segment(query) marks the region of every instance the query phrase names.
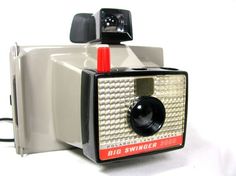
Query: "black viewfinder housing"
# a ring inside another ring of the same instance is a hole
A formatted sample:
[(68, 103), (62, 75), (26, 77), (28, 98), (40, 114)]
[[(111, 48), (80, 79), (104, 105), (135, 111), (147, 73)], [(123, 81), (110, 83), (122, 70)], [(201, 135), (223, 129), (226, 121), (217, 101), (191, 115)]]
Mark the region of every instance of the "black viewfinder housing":
[(131, 14), (130, 11), (126, 10), (118, 9), (111, 9), (103, 8), (98, 12), (94, 15), (89, 13), (84, 13), (76, 14), (74, 17), (71, 28), (70, 35), (70, 40), (75, 43), (76, 43), (99, 42), (109, 44), (118, 44), (123, 41), (128, 41), (133, 39), (132, 28)]

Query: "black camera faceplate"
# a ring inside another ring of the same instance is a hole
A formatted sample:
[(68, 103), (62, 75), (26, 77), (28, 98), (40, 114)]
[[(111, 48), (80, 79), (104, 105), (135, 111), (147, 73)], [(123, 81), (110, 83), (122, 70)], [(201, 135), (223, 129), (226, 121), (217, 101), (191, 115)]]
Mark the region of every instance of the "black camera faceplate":
[[(187, 113), (188, 91), (188, 76), (187, 72), (174, 69), (162, 68), (149, 68), (140, 70), (127, 68), (127, 69), (121, 68), (123, 69), (116, 68), (118, 69), (114, 69), (109, 73), (97, 73), (96, 70), (88, 69), (83, 70), (82, 72), (81, 105), (81, 121), (82, 131), (83, 153), (89, 158), (98, 163), (106, 163), (135, 157), (158, 153), (165, 152), (178, 149), (183, 148), (185, 144), (186, 131), (187, 119)], [(183, 142), (181, 146), (178, 146), (161, 150), (153, 151), (147, 153), (143, 153), (130, 156), (125, 156), (125, 157), (107, 160), (101, 160), (99, 157), (99, 146), (98, 123), (98, 79), (101, 78), (119, 77), (138, 76), (164, 75), (185, 75), (186, 79), (186, 91), (185, 114), (184, 129), (183, 138)]]

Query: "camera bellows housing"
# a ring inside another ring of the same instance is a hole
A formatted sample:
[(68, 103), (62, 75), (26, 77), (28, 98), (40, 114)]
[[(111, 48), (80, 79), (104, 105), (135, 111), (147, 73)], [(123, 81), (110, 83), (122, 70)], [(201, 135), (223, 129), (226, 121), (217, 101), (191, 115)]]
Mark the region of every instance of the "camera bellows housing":
[[(121, 68), (116, 67), (107, 72), (102, 73), (94, 69), (78, 69), (72, 61), (62, 59), (63, 56), (59, 56), (53, 61), (54, 74), (53, 78), (54, 82), (53, 90), (53, 108), (56, 133), (58, 139), (72, 145), (83, 149), (83, 153), (89, 158), (97, 162), (106, 162), (129, 157), (166, 151), (182, 148), (184, 145), (186, 129), (187, 95), (187, 86), (188, 78), (187, 73), (183, 71), (158, 68), (147, 68), (143, 69)], [(112, 56), (119, 46), (110, 46), (111, 52)], [(102, 48), (98, 48), (98, 51)]]

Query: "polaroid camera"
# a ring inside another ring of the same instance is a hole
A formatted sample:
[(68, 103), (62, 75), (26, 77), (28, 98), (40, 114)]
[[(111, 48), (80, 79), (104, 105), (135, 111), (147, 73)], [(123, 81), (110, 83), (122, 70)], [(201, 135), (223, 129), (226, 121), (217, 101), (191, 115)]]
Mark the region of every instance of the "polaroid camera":
[(158, 153), (183, 148), (185, 141), (187, 109), (188, 76), (186, 72), (171, 68), (163, 67), (163, 52), (161, 48), (136, 46), (127, 46), (119, 43), (133, 39), (132, 30), (131, 14), (128, 10), (112, 9), (101, 9), (97, 14), (91, 14), (83, 13), (75, 15), (72, 24), (70, 38), (76, 44), (68, 46), (13, 46), (10, 53), (11, 73), (11, 98), (14, 122), (15, 145), (17, 153), (22, 155), (26, 154), (66, 149), (77, 147), (82, 149), (84, 155), (95, 162), (101, 163), (149, 154)]

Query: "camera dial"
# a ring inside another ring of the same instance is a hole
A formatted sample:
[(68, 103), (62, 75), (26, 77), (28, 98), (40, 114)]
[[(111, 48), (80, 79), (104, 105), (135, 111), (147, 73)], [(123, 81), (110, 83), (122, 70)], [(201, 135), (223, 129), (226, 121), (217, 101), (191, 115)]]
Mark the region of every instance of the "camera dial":
[(130, 124), (132, 128), (138, 135), (143, 136), (150, 136), (154, 134), (159, 131), (162, 127), (164, 123), (165, 119), (165, 110), (164, 106), (160, 100), (156, 98), (149, 96), (141, 96), (136, 100), (130, 108), (128, 113), (128, 117)]

